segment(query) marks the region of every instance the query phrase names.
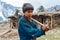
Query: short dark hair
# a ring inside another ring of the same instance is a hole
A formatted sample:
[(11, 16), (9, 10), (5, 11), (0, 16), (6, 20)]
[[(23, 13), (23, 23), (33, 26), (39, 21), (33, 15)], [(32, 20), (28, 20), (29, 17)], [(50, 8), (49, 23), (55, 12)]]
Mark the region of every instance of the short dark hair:
[(34, 7), (29, 3), (24, 3), (23, 7), (22, 8), (23, 13), (24, 13), (29, 10), (34, 10)]

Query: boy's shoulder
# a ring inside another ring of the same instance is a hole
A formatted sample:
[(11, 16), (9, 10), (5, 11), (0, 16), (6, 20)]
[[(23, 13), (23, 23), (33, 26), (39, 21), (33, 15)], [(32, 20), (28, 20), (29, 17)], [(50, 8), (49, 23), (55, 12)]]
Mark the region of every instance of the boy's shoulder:
[(25, 20), (24, 16), (23, 15), (20, 19), (19, 17), (19, 21), (24, 22)]

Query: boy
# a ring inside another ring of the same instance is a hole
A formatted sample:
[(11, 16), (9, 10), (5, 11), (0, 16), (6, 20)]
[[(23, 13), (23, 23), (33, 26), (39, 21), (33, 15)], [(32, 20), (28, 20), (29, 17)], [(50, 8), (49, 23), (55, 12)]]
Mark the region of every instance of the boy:
[(36, 38), (41, 36), (44, 35), (45, 35), (45, 31), (47, 31), (49, 30), (45, 30), (47, 29), (45, 27), (39, 28), (38, 27), (35, 22), (31, 20), (32, 14), (34, 9), (32, 5), (29, 3), (25, 3), (22, 8), (22, 10), (24, 14), (24, 16), (22, 16), (19, 20), (18, 27), (18, 31), (20, 39), (21, 40), (36, 40)]

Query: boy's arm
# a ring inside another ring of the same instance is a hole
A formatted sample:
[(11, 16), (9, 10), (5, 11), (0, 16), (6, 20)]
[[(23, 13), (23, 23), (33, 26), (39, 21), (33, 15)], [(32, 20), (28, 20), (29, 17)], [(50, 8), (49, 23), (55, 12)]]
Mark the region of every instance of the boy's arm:
[(45, 34), (45, 31), (41, 29), (37, 29), (31, 28), (28, 27), (32, 27), (31, 26), (27, 24), (20, 21), (19, 26), (22, 27), (23, 30), (26, 35), (33, 37), (38, 37)]

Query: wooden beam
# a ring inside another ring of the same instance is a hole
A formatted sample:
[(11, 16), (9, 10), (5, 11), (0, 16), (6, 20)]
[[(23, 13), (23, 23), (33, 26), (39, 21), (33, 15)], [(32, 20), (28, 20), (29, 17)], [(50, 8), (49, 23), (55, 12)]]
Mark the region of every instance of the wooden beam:
[(4, 31), (6, 32), (0, 33), (0, 37), (7, 33), (11, 31), (9, 28), (8, 30)]

